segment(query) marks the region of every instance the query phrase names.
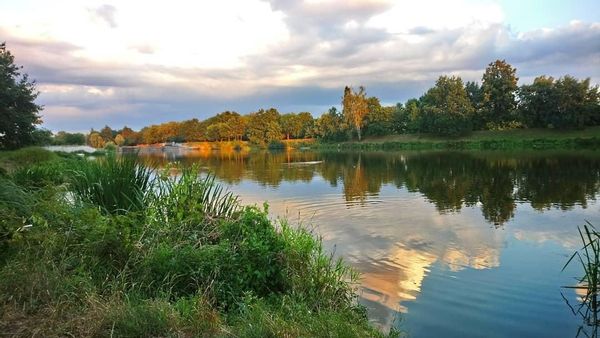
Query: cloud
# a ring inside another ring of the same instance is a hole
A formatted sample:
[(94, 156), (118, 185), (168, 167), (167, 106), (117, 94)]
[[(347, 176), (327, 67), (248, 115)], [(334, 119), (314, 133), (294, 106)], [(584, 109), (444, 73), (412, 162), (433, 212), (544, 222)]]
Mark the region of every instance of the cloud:
[[(504, 22), (503, 13), (494, 2), (482, 2), (472, 7), (470, 0), (457, 0), (444, 5), (434, 6), (427, 0), (408, 6), (389, 1), (344, 1), (324, 0), (296, 1), (272, 0), (258, 5), (245, 1), (229, 14), (226, 5), (206, 14), (199, 8), (187, 9), (191, 16), (195, 13), (210, 21), (212, 26), (185, 22), (163, 30), (156, 30), (156, 21), (137, 21), (134, 8), (119, 7), (120, 26), (114, 20), (117, 9), (109, 5), (96, 7), (94, 13), (114, 29), (108, 30), (93, 26), (80, 28), (90, 37), (71, 39), (69, 34), (60, 34), (60, 26), (35, 34), (18, 25), (0, 25), (0, 32), (18, 62), (40, 84), (40, 103), (45, 105), (44, 117), (46, 126), (52, 129), (71, 129), (84, 130), (110, 123), (138, 128), (151, 123), (195, 117), (203, 119), (225, 109), (245, 113), (272, 106), (284, 111), (310, 111), (316, 115), (339, 103), (343, 85), (366, 85), (368, 94), (378, 96), (384, 103), (393, 104), (421, 95), (442, 74), (460, 75), (465, 80), (480, 80), (486, 65), (499, 57), (514, 65), (523, 84), (542, 74), (558, 77), (567, 74), (582, 78), (590, 76), (596, 84), (600, 79), (600, 23), (572, 22), (566, 26), (515, 33)], [(450, 11), (455, 7), (462, 11), (457, 19)], [(149, 6), (149, 12), (158, 15), (160, 8)], [(183, 7), (172, 13), (162, 9), (173, 15), (187, 10)]]
[(112, 28), (117, 28), (117, 24), (115, 16), (117, 11), (115, 7), (107, 4), (102, 5), (97, 7), (89, 10), (92, 15), (99, 19)]

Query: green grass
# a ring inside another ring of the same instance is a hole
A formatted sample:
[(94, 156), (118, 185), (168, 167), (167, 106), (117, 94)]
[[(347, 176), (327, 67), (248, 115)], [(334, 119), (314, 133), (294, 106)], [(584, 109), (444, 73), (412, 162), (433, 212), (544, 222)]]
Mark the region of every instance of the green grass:
[(313, 147), (322, 148), (373, 149), (566, 149), (581, 148), (595, 149), (600, 148), (600, 127), (589, 127), (583, 130), (528, 129), (518, 129), (499, 131), (477, 131), (467, 136), (454, 138), (439, 137), (423, 134), (414, 134), (392, 135), (367, 138), (360, 142), (324, 143), (317, 144)]
[[(0, 179), (0, 211), (3, 215), (0, 245), (0, 331), (12, 336), (79, 337), (312, 337), (377, 337), (385, 335), (369, 324), (364, 308), (357, 304), (357, 274), (342, 261), (324, 251), (321, 241), (305, 229), (291, 227), (284, 221), (276, 223), (269, 219), (266, 209), (241, 205), (236, 197), (216, 184), (212, 176), (201, 175), (198, 168), (181, 169), (177, 176), (168, 175), (175, 170), (155, 173), (133, 160), (109, 156), (99, 161), (77, 162), (71, 159), (59, 159), (69, 169), (70, 175), (54, 180), (22, 180), (20, 174)], [(48, 161), (38, 165), (39, 178), (53, 172), (54, 161)]]

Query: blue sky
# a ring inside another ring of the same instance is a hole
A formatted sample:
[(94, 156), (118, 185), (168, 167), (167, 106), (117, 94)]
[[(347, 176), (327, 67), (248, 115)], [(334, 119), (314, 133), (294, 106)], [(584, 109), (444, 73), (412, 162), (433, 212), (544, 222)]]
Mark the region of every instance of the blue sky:
[(528, 83), (537, 75), (591, 77), (594, 83), (600, 83), (600, 1), (432, 0), (408, 1), (376, 0), (246, 0), (196, 1), (172, 0), (167, 2), (71, 0), (22, 0), (0, 2), (0, 35), (25, 71), (37, 80), (43, 112), (44, 127), (54, 130), (84, 131), (109, 124), (116, 129), (126, 125), (137, 129), (153, 123), (194, 118), (203, 119), (225, 110), (235, 110), (243, 114), (272, 106), (283, 112), (311, 111), (316, 117), (333, 105), (339, 105), (343, 87), (365, 85), (369, 95), (378, 96), (384, 103), (391, 104), (420, 96), (441, 75), (459, 75), (465, 80), (479, 80), (487, 64), (497, 59), (505, 59), (515, 67), (521, 83)]

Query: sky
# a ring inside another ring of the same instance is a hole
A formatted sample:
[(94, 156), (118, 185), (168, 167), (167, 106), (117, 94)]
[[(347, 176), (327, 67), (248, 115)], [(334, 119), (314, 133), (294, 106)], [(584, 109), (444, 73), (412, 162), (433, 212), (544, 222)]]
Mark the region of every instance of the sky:
[(84, 131), (109, 125), (116, 130), (126, 125), (135, 129), (151, 124), (195, 118), (204, 119), (228, 109), (244, 114), (273, 106), (283, 113), (308, 111), (318, 116), (332, 106), (339, 106), (344, 86), (365, 86), (369, 96), (378, 96), (384, 104), (394, 104), (423, 94), (440, 75), (459, 75), (466, 81), (480, 81), (486, 66), (495, 59), (504, 59), (515, 67), (521, 84), (530, 82), (538, 75), (588, 77), (596, 84), (600, 83), (600, 0), (448, 0), (444, 1), (338, 0), (269, 0), (171, 1), (0, 0), (0, 42), (4, 41), (25, 73), (37, 81), (38, 103), (44, 105), (42, 126), (51, 130)]

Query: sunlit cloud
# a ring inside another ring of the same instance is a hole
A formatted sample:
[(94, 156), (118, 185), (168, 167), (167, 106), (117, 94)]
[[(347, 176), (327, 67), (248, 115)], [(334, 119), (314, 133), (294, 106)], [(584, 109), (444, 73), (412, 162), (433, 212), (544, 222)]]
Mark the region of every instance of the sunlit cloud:
[[(369, 94), (379, 96), (384, 103), (393, 104), (421, 94), (441, 74), (460, 75), (466, 80), (479, 80), (486, 65), (497, 58), (503, 58), (517, 67), (522, 84), (539, 75), (589, 77), (597, 84), (600, 79), (600, 22), (578, 21), (576, 16), (555, 27), (541, 27), (527, 31), (513, 31), (502, 2), (488, 0), (478, 1), (470, 0), (401, 2), (397, 1), (339, 1), (233, 0), (214, 2), (191, 2), (175, 0), (168, 3), (124, 1), (83, 1), (67, 0), (55, 2), (24, 0), (13, 4), (0, 4), (0, 34), (25, 70), (39, 82), (46, 127), (53, 129), (85, 130), (103, 125), (103, 112), (110, 106), (131, 107), (121, 113), (121, 121), (109, 120), (139, 128), (147, 124), (194, 117), (205, 118), (223, 110), (235, 110), (245, 113), (273, 105), (283, 111), (310, 111), (317, 115), (332, 105), (338, 105), (343, 85), (366, 85)], [(68, 121), (59, 118), (52, 106), (58, 104), (79, 112), (79, 118)]]

